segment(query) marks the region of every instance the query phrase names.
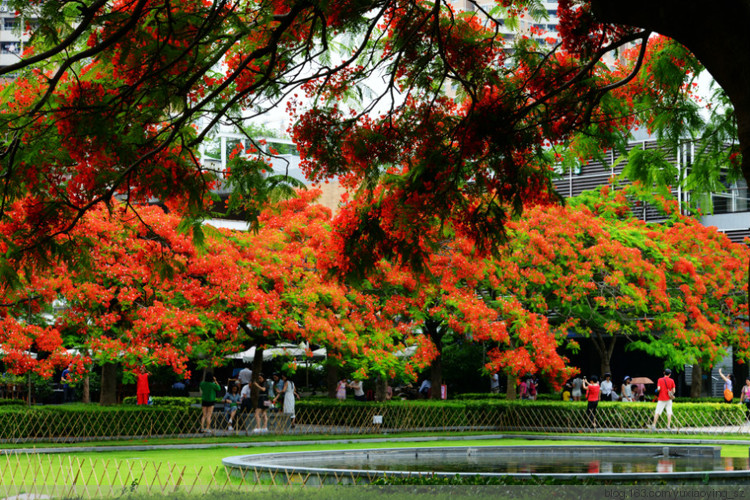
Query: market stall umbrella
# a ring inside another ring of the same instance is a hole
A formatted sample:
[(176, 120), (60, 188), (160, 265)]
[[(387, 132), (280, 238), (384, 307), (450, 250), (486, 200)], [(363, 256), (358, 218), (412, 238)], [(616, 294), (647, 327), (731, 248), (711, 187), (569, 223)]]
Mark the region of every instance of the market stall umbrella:
[(653, 384), (654, 382), (650, 378), (646, 377), (636, 377), (631, 379), (632, 384)]

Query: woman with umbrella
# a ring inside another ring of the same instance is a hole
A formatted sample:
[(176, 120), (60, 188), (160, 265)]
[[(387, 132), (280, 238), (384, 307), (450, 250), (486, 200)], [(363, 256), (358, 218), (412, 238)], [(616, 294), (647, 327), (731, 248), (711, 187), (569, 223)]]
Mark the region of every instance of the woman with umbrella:
[(652, 384), (654, 383), (650, 378), (646, 377), (636, 377), (631, 380), (631, 382), (633, 389), (633, 401), (643, 401), (645, 398), (645, 384)]

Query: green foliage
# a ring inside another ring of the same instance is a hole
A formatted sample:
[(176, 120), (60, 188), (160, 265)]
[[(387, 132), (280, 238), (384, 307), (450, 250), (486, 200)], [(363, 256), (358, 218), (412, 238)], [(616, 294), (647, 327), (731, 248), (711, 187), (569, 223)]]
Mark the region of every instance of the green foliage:
[(296, 179), (283, 174), (274, 174), (272, 167), (265, 158), (259, 157), (252, 158), (242, 154), (237, 154), (230, 158), (228, 165), (229, 174), (226, 179), (226, 184), (231, 193), (227, 201), (227, 213), (241, 214), (254, 230), (258, 229), (260, 211), (270, 203), (294, 197), (294, 189), (305, 189), (305, 184)]
[(678, 171), (675, 165), (668, 161), (665, 157), (664, 151), (637, 147), (632, 150), (628, 156), (628, 162), (623, 171), (623, 175), (632, 180), (640, 180), (647, 186), (654, 186), (662, 192), (668, 193), (668, 189), (678, 178)]
[(26, 407), (0, 406), (0, 439), (35, 439), (53, 439), (72, 436), (79, 437), (96, 437), (103, 438), (119, 436), (161, 435), (192, 433), (197, 431), (200, 415), (200, 408), (169, 406), (154, 407), (148, 406), (114, 406), (106, 407), (76, 404)]
[(475, 391), (483, 389), (489, 386), (489, 378), (481, 373), (483, 362), (483, 345), (476, 343), (459, 340), (446, 344), (444, 339), (442, 354), (443, 369), (442, 373), (444, 380), (452, 392), (459, 393), (466, 391)]
[[(200, 398), (180, 397), (168, 397), (152, 396), (151, 398), (152, 405), (148, 405), (150, 406), (184, 408), (189, 408), (191, 405), (200, 403)], [(131, 396), (123, 398), (123, 405), (137, 405), (137, 397)]]
[[(588, 421), (586, 402), (537, 401), (514, 400), (508, 401), (499, 396), (491, 398), (443, 401), (423, 400), (416, 401), (358, 402), (323, 400), (310, 401), (304, 400), (297, 403), (299, 409), (312, 409), (317, 416), (324, 412), (327, 425), (357, 426), (371, 422), (374, 415), (383, 415), (383, 426), (403, 429), (414, 428), (429, 428), (438, 424), (442, 427), (458, 427), (495, 425), (502, 428), (575, 428)], [(738, 425), (745, 424), (745, 406), (714, 403), (679, 403), (675, 410), (675, 421), (692, 427)], [(600, 402), (597, 412), (599, 421), (618, 429), (644, 429), (653, 419), (656, 403), (640, 403)], [(361, 414), (366, 408), (366, 415)]]
[(26, 402), (22, 400), (17, 399), (13, 399), (4, 398), (0, 399), (0, 406), (26, 406)]

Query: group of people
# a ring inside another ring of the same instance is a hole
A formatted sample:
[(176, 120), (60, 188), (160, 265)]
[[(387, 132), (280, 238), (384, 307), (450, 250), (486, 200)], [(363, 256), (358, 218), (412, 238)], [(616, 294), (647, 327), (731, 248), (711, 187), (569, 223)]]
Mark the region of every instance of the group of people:
[[(724, 374), (721, 368), (719, 368), (719, 374), (724, 382), (723, 394), (725, 402), (729, 403), (733, 402), (734, 394), (734, 376), (731, 374)], [(746, 405), (746, 417), (749, 422), (750, 420), (750, 376), (746, 378), (745, 383), (742, 387), (740, 394), (740, 403)]]
[[(582, 377), (580, 387), (585, 393), (587, 404), (587, 414), (591, 427), (596, 428), (597, 424), (596, 414), (599, 401), (604, 400), (608, 401), (617, 400), (612, 397), (613, 389), (610, 374), (605, 374), (605, 379), (600, 383), (598, 378), (595, 374), (589, 379)], [(666, 411), (667, 417), (667, 428), (671, 428), (672, 410), (672, 401), (675, 396), (675, 383), (671, 376), (671, 369), (664, 369), (663, 376), (657, 380), (657, 404), (651, 428), (655, 428), (661, 414)], [(624, 401), (635, 401), (632, 390), (625, 390), (630, 387), (630, 377), (626, 377), (623, 386), (623, 395), (620, 399)]]
[[(228, 430), (233, 431), (237, 412), (241, 410), (255, 411), (255, 427), (252, 433), (263, 433), (268, 432), (268, 409), (282, 407), (282, 413), (287, 415), (294, 428), (295, 408), (295, 400), (299, 398), (294, 382), (285, 374), (273, 374), (272, 378), (266, 379), (262, 373), (253, 378), (251, 369), (245, 368), (240, 371), (236, 380), (230, 380), (225, 393), (221, 400), (224, 404), (225, 413), (228, 419)], [(207, 373), (205, 379), (200, 385), (202, 407), (201, 432), (211, 432), (211, 426), (213, 411), (218, 395), (223, 389), (211, 372)], [(257, 392), (256, 404), (253, 404), (253, 389)]]
[[(600, 401), (621, 401), (626, 402), (641, 401), (645, 401), (645, 384), (641, 383), (633, 384), (630, 376), (625, 376), (621, 385), (619, 394), (616, 390), (610, 373), (605, 373), (602, 380), (598, 383), (600, 388), (598, 397)], [(565, 384), (562, 394), (563, 401), (581, 401), (585, 393), (585, 377), (576, 376)]]
[(336, 396), (338, 400), (343, 401), (346, 399), (347, 389), (352, 389), (355, 400), (363, 402), (367, 400), (363, 387), (363, 380), (354, 380), (348, 381), (343, 379), (338, 382), (336, 392)]
[(519, 395), (520, 399), (536, 400), (538, 391), (538, 382), (533, 376), (529, 375), (522, 379), (519, 385)]

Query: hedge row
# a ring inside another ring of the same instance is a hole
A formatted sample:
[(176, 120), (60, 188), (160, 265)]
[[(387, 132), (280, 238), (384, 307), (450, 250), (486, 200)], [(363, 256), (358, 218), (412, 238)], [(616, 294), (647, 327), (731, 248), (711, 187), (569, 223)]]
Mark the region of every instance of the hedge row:
[(197, 432), (200, 416), (200, 408), (119, 406), (107, 407), (77, 404), (73, 405), (35, 406), (30, 408), (8, 406), (0, 407), (0, 439), (5, 440), (30, 439), (90, 438), (172, 435)]
[[(372, 402), (368, 403), (324, 400), (304, 400), (297, 403), (298, 418), (310, 421), (301, 423), (346, 426), (362, 425), (372, 415), (383, 415), (383, 427), (395, 429), (408, 429), (424, 427), (493, 427), (498, 429), (577, 428), (588, 421), (585, 402), (509, 401), (498, 399), (455, 401), (393, 401), (385, 403)], [(682, 427), (740, 426), (746, 422), (745, 406), (736, 404), (708, 403), (678, 403), (674, 405), (675, 422)], [(655, 410), (655, 403), (635, 403), (603, 402), (598, 405), (597, 418), (600, 427), (623, 429), (642, 429), (651, 421)], [(363, 411), (368, 414), (363, 417)]]
[[(200, 404), (201, 402), (200, 398), (182, 397), (166, 397), (152, 396), (150, 400), (152, 404), (148, 406), (176, 407), (187, 408), (194, 404)], [(123, 398), (123, 404), (128, 405), (137, 405), (137, 397), (132, 396)]]
[[(325, 400), (303, 400), (297, 403), (297, 421), (301, 429), (308, 423), (316, 433), (325, 431), (325, 426), (338, 426), (354, 433), (372, 430), (373, 416), (380, 415), (383, 419), (382, 426), (395, 432), (424, 429), (561, 430), (582, 428), (588, 422), (585, 402), (507, 401), (499, 399), (468, 401), (392, 401), (387, 403)], [(153, 406), (124, 405), (109, 407), (83, 404), (27, 407), (12, 405), (0, 406), (0, 440), (12, 441), (29, 439), (48, 440), (192, 434), (198, 432), (201, 408), (192, 406), (193, 398), (158, 398)], [(746, 423), (745, 405), (706, 403), (677, 403), (675, 407), (675, 423), (681, 427), (737, 427)], [(600, 403), (597, 414), (599, 427), (603, 429), (642, 429), (653, 419), (654, 403)]]

